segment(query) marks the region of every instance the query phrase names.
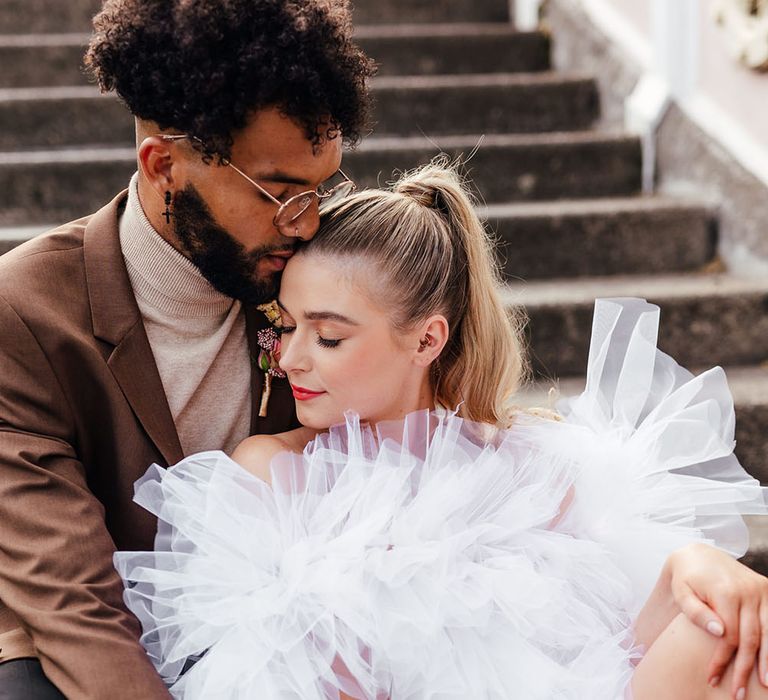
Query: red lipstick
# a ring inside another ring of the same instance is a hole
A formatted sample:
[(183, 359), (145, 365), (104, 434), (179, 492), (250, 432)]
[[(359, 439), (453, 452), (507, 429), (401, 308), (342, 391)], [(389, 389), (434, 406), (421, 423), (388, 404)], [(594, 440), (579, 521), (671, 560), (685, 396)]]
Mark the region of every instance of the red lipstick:
[(295, 385), (291, 385), (293, 395), (296, 400), (303, 401), (311, 399), (325, 393), (326, 392), (320, 391), (314, 391), (301, 387)]

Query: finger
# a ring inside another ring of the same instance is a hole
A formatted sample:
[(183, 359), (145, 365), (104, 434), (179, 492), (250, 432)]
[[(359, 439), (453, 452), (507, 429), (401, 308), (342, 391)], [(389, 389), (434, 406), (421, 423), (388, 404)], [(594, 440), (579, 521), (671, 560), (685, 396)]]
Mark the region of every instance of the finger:
[[(730, 589), (724, 589), (724, 591), (718, 596), (709, 600), (710, 607), (717, 613), (725, 628), (724, 635), (721, 637), (726, 640), (734, 647), (738, 647), (740, 643), (740, 621), (741, 609), (744, 602), (741, 597)], [(751, 603), (753, 609), (756, 609), (756, 600)]]
[(753, 606), (743, 606), (740, 611), (739, 630), (739, 645), (733, 663), (733, 679), (732, 690), (735, 697), (741, 697), (740, 690), (746, 688), (751, 674), (756, 662), (761, 639), (761, 628), (759, 614), (759, 609)]
[(721, 637), (725, 634), (726, 625), (719, 615), (696, 594), (689, 586), (685, 585), (680, 588), (675, 594), (676, 601), (681, 610), (686, 616), (690, 620), (699, 627), (715, 637)]
[(764, 686), (768, 686), (768, 600), (763, 600), (760, 606), (761, 642), (761, 644), (758, 658), (759, 662), (758, 664), (760, 681)]
[(707, 676), (708, 682), (712, 687), (716, 686), (723, 677), (737, 650), (737, 647), (731, 644), (725, 639), (720, 639), (717, 643), (714, 651), (707, 668)]

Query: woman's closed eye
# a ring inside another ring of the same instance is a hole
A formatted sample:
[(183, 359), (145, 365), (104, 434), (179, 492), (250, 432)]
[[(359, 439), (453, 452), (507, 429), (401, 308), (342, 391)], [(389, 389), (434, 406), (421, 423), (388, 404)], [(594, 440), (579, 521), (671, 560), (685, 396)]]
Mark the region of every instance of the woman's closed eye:
[[(331, 349), (339, 346), (343, 339), (328, 338), (324, 337), (319, 331), (316, 334), (316, 343), (323, 348)], [(280, 329), (281, 335), (286, 335), (292, 333), (296, 330), (296, 326), (287, 326), (284, 321), (284, 326)]]
[(338, 347), (342, 341), (342, 339), (331, 339), (323, 337), (318, 331), (316, 340), (317, 344), (324, 348), (332, 349)]

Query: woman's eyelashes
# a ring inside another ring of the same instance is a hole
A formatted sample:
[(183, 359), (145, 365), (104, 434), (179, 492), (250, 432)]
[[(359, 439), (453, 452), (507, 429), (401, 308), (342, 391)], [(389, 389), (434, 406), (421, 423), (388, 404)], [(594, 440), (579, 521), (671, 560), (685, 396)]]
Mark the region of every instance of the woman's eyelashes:
[[(338, 347), (343, 339), (332, 339), (323, 337), (319, 331), (316, 334), (316, 343), (321, 347), (331, 349)], [(292, 333), (296, 330), (296, 326), (288, 326), (284, 325), (281, 329), (281, 335), (284, 335)]]
[(331, 339), (325, 338), (318, 333), (317, 334), (317, 338), (316, 340), (317, 344), (324, 348), (329, 348), (329, 349), (338, 347), (342, 341), (339, 339)]

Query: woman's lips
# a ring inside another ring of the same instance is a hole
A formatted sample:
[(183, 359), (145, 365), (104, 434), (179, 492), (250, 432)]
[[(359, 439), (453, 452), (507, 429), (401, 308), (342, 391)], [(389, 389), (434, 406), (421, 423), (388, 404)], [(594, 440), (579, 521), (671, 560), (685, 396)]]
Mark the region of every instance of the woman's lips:
[(295, 399), (301, 401), (305, 401), (316, 397), (321, 395), (325, 393), (324, 391), (313, 391), (305, 388), (292, 385), (292, 389), (293, 395)]

